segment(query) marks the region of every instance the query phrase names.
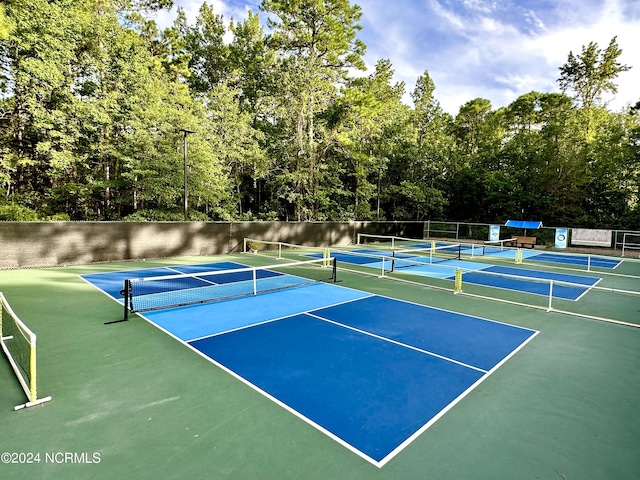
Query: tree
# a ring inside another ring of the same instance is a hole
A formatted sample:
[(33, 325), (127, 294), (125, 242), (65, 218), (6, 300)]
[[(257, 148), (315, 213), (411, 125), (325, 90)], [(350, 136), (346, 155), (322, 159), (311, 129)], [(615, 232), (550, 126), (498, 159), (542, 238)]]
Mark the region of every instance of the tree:
[(269, 116), (269, 110), (270, 98), (276, 90), (276, 82), (274, 78), (275, 52), (268, 45), (258, 15), (248, 11), (248, 16), (242, 23), (232, 23), (231, 27), (234, 37), (229, 47), (229, 65), (230, 85), (238, 91), (240, 107), (252, 114), (254, 123), (267, 120)]
[(276, 180), (279, 197), (292, 207), (294, 217), (300, 220), (314, 219), (317, 211), (328, 203), (327, 192), (322, 189), (322, 181), (327, 178), (324, 158), (325, 130), (317, 126), (316, 121), (322, 113), (328, 109), (336, 93), (336, 83), (344, 79), (349, 67), (363, 68), (364, 44), (356, 39), (361, 11), (357, 5), (351, 6), (348, 0), (262, 0), (261, 9), (269, 14), (268, 25), (273, 31), (267, 42), (278, 52), (280, 85), (275, 95), (277, 141), (273, 144), (272, 153), (283, 160)]
[(446, 204), (442, 189), (445, 176), (451, 165), (454, 140), (450, 134), (452, 118), (443, 111), (434, 95), (435, 84), (426, 70), (417, 80), (415, 89), (411, 94), (414, 104), (406, 129), (407, 136), (404, 147), (405, 154), (393, 162), (397, 177), (390, 188), (393, 193), (393, 207), (391, 211), (393, 218), (412, 218), (419, 220), (426, 218), (441, 218)]
[(6, 11), (4, 5), (0, 5), (0, 40), (8, 38), (9, 35), (13, 29), (14, 25), (10, 18), (6, 15)]
[(619, 63), (618, 59), (622, 53), (616, 42), (617, 37), (613, 37), (608, 46), (604, 52), (598, 47), (597, 43), (590, 42), (588, 46), (583, 46), (581, 54), (577, 56), (570, 52), (566, 63), (560, 69), (561, 74), (558, 81), (562, 92), (572, 91), (576, 100), (585, 108), (601, 105), (603, 93), (617, 93), (617, 86), (614, 81), (620, 73), (630, 70), (630, 66)]
[[(209, 128), (205, 112), (172, 69), (173, 51), (167, 49), (153, 22), (146, 21), (134, 11), (128, 13), (127, 28), (122, 23), (117, 9), (133, 6), (127, 2), (65, 0), (58, 2), (26, 0), (11, 4), (7, 11), (15, 26), (7, 41), (7, 74), (11, 87), (0, 105), (7, 113), (8, 127), (0, 130), (0, 174), (10, 199), (48, 215), (64, 211), (73, 219), (115, 219), (145, 208), (171, 210), (180, 205), (182, 177), (179, 129), (189, 127)], [(203, 146), (203, 139), (193, 141), (193, 193), (209, 211), (228, 196), (227, 171), (221, 166), (213, 148)], [(146, 7), (155, 2), (144, 2)]]
[(200, 7), (195, 27), (186, 24), (186, 17), (183, 10), (179, 9), (175, 27), (180, 33), (180, 40), (184, 42), (184, 48), (189, 56), (188, 66), (190, 71), (187, 81), (192, 91), (198, 94), (203, 94), (226, 82), (229, 72), (228, 58), (229, 54), (229, 47), (225, 44), (224, 37), (226, 30), (222, 15), (215, 14), (212, 7), (205, 2)]
[(263, 134), (252, 126), (251, 114), (241, 109), (237, 101), (237, 93), (227, 85), (221, 85), (211, 90), (207, 95), (208, 115), (211, 125), (208, 133), (211, 137), (211, 145), (216, 153), (218, 163), (228, 169), (229, 178), (232, 183), (235, 209), (230, 208), (226, 213), (229, 218), (233, 217), (232, 213), (241, 218), (250, 213), (252, 207), (257, 207), (257, 203), (254, 198), (256, 187), (255, 182), (266, 174), (267, 170), (266, 159), (260, 143), (263, 139)]
[(454, 126), (456, 134), (461, 144), (462, 152), (467, 155), (467, 163), (472, 163), (478, 155), (487, 132), (487, 122), (491, 115), (492, 109), (490, 100), (480, 98), (476, 98), (461, 106), (459, 112), (455, 118)]
[[(387, 60), (381, 60), (376, 65), (375, 72), (366, 77), (353, 79), (345, 89), (337, 103), (339, 111), (339, 119), (333, 130), (337, 142), (331, 153), (338, 156), (343, 167), (343, 184), (349, 193), (351, 204), (347, 209), (350, 213), (350, 218), (363, 219), (379, 218), (381, 176), (387, 169), (390, 153), (388, 143), (399, 123), (406, 119), (408, 108), (401, 103), (404, 90), (404, 83), (392, 84), (393, 71), (391, 63)], [(377, 197), (375, 208), (373, 200)]]
[(355, 35), (361, 28), (358, 23), (363, 13), (358, 5), (350, 5), (349, 0), (263, 0), (260, 8), (271, 15), (267, 21), (268, 26), (274, 30), (271, 40), (275, 48), (288, 55), (318, 59), (328, 77), (335, 81), (344, 73), (344, 69), (349, 67), (364, 68), (362, 57), (366, 47)]

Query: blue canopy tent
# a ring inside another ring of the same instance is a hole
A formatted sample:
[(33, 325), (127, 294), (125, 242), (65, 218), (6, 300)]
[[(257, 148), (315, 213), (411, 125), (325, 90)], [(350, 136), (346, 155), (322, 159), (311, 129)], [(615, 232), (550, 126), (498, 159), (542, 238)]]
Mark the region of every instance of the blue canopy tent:
[(524, 229), (525, 233), (524, 232), (525, 237), (527, 229), (538, 229), (543, 226), (541, 221), (534, 221), (512, 220), (507, 220), (505, 226), (509, 227), (520, 228)]

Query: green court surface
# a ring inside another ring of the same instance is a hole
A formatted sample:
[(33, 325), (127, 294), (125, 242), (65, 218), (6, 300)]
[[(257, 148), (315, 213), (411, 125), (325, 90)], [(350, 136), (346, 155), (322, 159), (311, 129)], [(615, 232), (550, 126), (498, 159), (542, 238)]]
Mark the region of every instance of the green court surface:
[[(640, 474), (640, 328), (610, 323), (434, 289), (343, 269), (339, 270), (340, 284), (365, 291), (521, 326), (541, 332), (384, 467), (374, 466), (136, 315), (128, 322), (104, 325), (123, 316), (122, 307), (77, 276), (97, 272), (226, 260), (255, 265), (270, 265), (275, 259), (252, 255), (233, 255), (39, 269), (0, 271), (0, 288), (19, 317), (38, 334), (38, 395), (52, 395), (52, 402), (15, 412), (12, 408), (26, 399), (7, 361), (0, 361), (0, 454), (14, 454), (15, 463), (0, 463), (1, 479), (180, 479), (185, 478), (295, 480), (336, 479), (442, 479), (638, 479)], [(616, 276), (617, 288), (639, 290), (637, 280)], [(625, 266), (624, 274), (640, 277), (640, 263)], [(640, 311), (626, 311), (621, 316), (626, 320), (640, 319)], [(637, 308), (613, 302), (608, 308)]]

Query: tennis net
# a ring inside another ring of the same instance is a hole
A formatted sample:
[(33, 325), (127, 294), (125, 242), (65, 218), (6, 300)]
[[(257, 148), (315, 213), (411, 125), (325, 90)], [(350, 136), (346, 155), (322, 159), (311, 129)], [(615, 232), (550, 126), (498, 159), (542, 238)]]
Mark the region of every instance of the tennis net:
[(507, 246), (504, 244), (514, 242), (515, 238), (510, 238), (506, 239), (489, 241), (485, 241), (483, 245), (482, 251), (481, 255), (490, 255), (498, 253), (509, 250), (514, 250), (516, 249)]
[(125, 303), (125, 321), (128, 317), (128, 312), (141, 312), (197, 304), (219, 301), (303, 286), (318, 282), (336, 282), (336, 262), (334, 258), (319, 258), (317, 259), (260, 267), (249, 267), (236, 269), (131, 279), (125, 280), (123, 292)]
[(461, 254), (461, 244), (454, 244), (445, 246), (426, 248), (413, 248), (393, 251), (392, 266), (391, 270), (394, 271), (403, 268), (428, 265), (436, 263), (445, 262), (451, 260), (460, 260)]
[(402, 237), (391, 235), (373, 234), (357, 233), (357, 244), (360, 245), (375, 246), (389, 248), (425, 248), (433, 246), (433, 241), (422, 239)]
[(301, 245), (278, 241), (270, 241), (251, 238), (244, 238), (244, 242), (243, 253), (248, 253), (259, 254), (265, 256), (269, 256), (281, 259), (299, 260), (306, 257), (308, 258), (310, 254), (323, 252), (325, 248)]
[(2, 293), (0, 293), (1, 312), (0, 319), (0, 344), (12, 367), (28, 399), (27, 403), (16, 406), (15, 410), (35, 405), (51, 400), (51, 397), (37, 399), (36, 368), (36, 336), (16, 315)]

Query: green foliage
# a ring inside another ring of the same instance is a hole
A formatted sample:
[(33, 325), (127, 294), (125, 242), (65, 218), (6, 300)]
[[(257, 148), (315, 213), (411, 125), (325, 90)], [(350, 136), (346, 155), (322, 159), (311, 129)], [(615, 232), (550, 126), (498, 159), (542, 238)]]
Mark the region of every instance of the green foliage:
[[(443, 111), (436, 97), (436, 86), (427, 71), (418, 77), (410, 106), (405, 103), (405, 84), (394, 82), (394, 68), (388, 60), (379, 60), (369, 75), (353, 73), (364, 66), (365, 45), (357, 38), (363, 10), (347, 0), (265, 0), (241, 22), (229, 23), (205, 2), (192, 25), (181, 8), (173, 25), (161, 32), (148, 13), (172, 6), (172, 0), (22, 0), (0, 4), (0, 181), (3, 197), (0, 214), (4, 220), (88, 220), (183, 221), (184, 186), (186, 182), (190, 220), (328, 220), (373, 219), (418, 220), (442, 218), (488, 222), (524, 217), (559, 225), (605, 225), (640, 229), (640, 106), (612, 113), (602, 105), (604, 94), (616, 91), (616, 77), (630, 68), (617, 62), (622, 52), (614, 38), (604, 51), (592, 42), (560, 68), (560, 93), (528, 92), (504, 108), (494, 109), (488, 99), (477, 98), (463, 104), (455, 118)], [(197, 132), (187, 138), (187, 178), (185, 183), (184, 128)]]
[(561, 75), (558, 82), (562, 91), (573, 91), (576, 99), (580, 102), (583, 107), (588, 108), (599, 105), (605, 92), (616, 93), (617, 87), (613, 80), (621, 73), (627, 71), (632, 67), (620, 64), (617, 59), (623, 53), (617, 44), (616, 37), (613, 37), (604, 53), (595, 42), (590, 42), (588, 46), (583, 46), (581, 53), (577, 56), (570, 52), (566, 63), (560, 68)]
[(187, 81), (192, 91), (198, 93), (205, 93), (223, 83), (229, 74), (229, 48), (224, 41), (226, 30), (223, 17), (215, 13), (212, 7), (205, 2), (201, 5), (195, 26), (189, 26), (186, 21), (186, 17), (182, 9), (179, 9), (176, 22), (177, 36), (173, 42), (182, 45), (189, 59), (188, 64), (190, 74)]
[(6, 10), (4, 5), (0, 5), (0, 40), (8, 38), (9, 34), (10, 34), (14, 27), (12, 20), (6, 15)]
[(38, 216), (37, 212), (33, 210), (23, 206), (16, 204), (7, 204), (3, 205), (0, 205), (0, 221), (38, 221)]

